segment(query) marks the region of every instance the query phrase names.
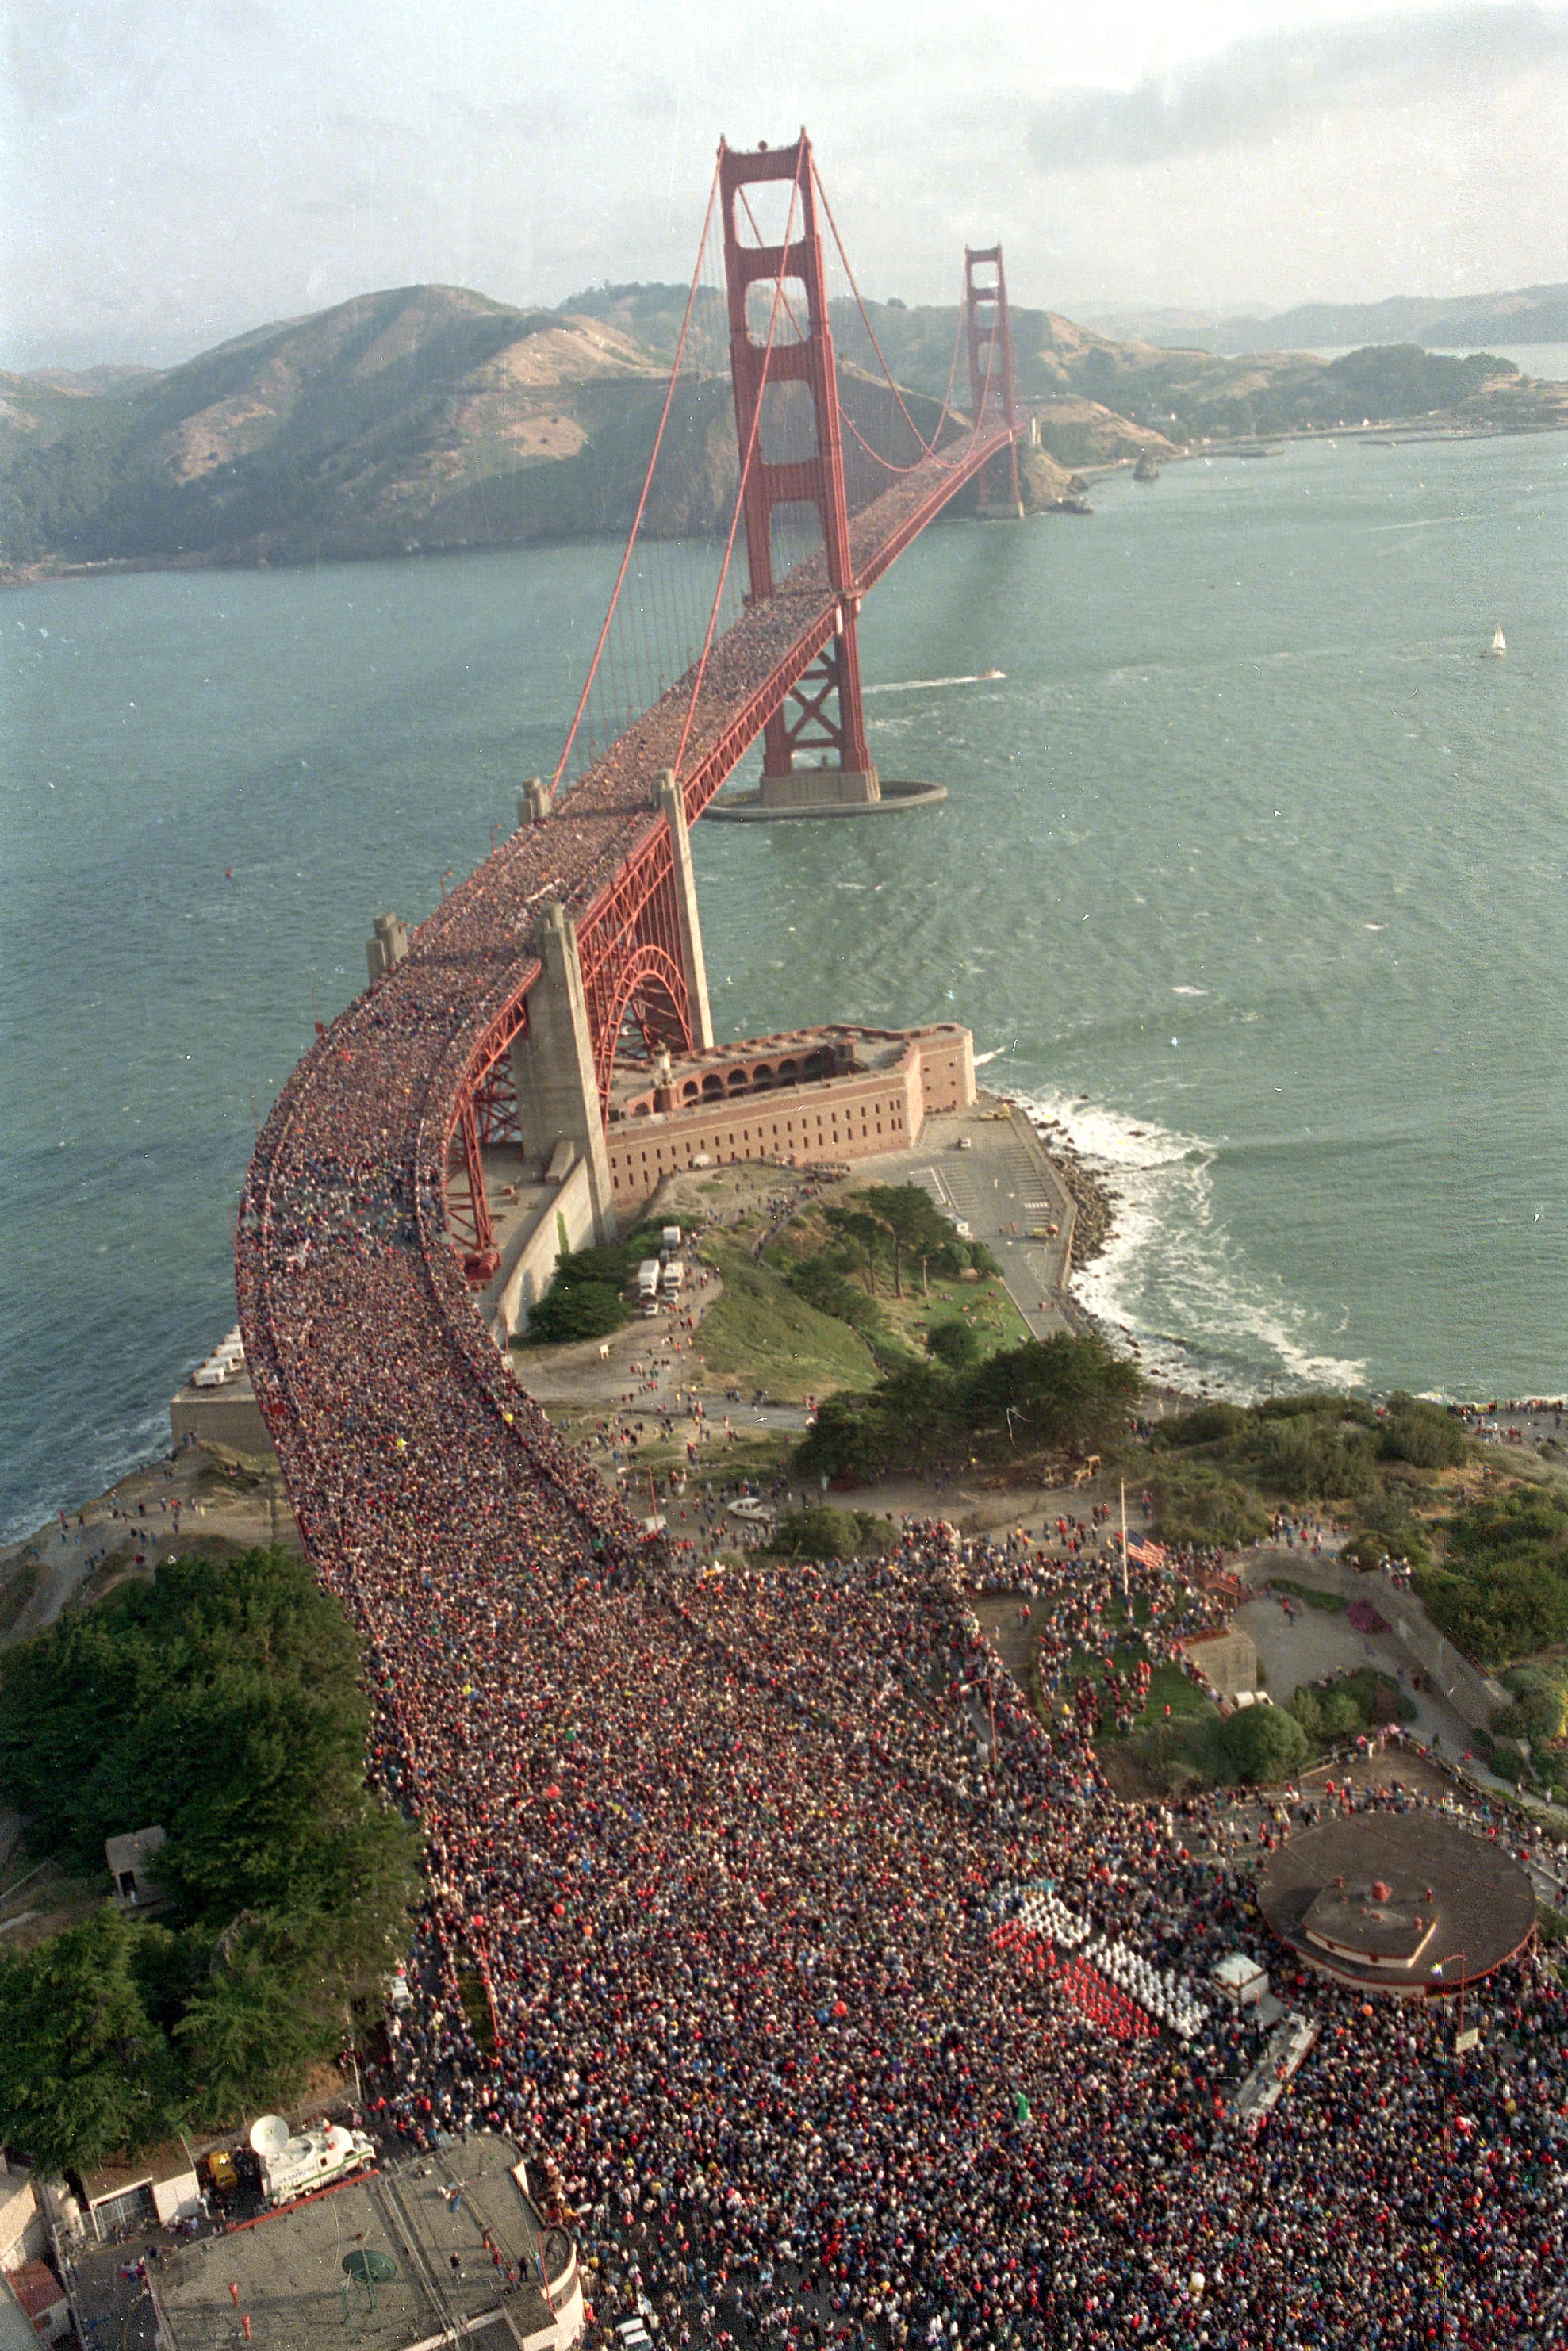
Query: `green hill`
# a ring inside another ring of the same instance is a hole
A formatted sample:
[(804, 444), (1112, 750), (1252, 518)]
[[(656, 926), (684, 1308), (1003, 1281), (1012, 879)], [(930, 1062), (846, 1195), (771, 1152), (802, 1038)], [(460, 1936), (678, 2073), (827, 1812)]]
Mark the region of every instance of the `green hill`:
[[(308, 318), (266, 326), (163, 373), (115, 368), (0, 376), (0, 572), (105, 564), (306, 561), (625, 533), (642, 490), (685, 298), (682, 288), (655, 285), (599, 287), (560, 310), (518, 310), (463, 287), (415, 287), (367, 295)], [(1378, 420), (1444, 418), (1472, 428), (1522, 429), (1568, 422), (1568, 387), (1542, 386), (1485, 353), (1457, 360), (1403, 345), (1356, 351), (1329, 365), (1301, 352), (1231, 358), (1114, 341), (1047, 311), (1022, 309), (1012, 319), (1019, 396), (1040, 435), (1024, 468), (1025, 502), (1040, 509), (1067, 503), (1078, 486), (1067, 468), (1175, 453), (1175, 444)], [(918, 455), (904, 410), (928, 441), (963, 429), (947, 396), (958, 311), (891, 303), (833, 309), (852, 503), (884, 486), (889, 475), (868, 465), (862, 441), (902, 463)], [(644, 526), (653, 536), (689, 536), (727, 527), (737, 468), (728, 371), (713, 359), (682, 372)], [(717, 314), (702, 319), (704, 348), (723, 350)], [(904, 391), (896, 399), (881, 376), (883, 357)], [(961, 372), (951, 399), (969, 397)]]

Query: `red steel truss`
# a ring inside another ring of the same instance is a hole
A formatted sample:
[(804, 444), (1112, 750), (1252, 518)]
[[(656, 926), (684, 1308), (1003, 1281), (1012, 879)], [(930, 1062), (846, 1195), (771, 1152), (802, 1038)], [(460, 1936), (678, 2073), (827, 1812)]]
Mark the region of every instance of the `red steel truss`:
[[(821, 755), (853, 773), (868, 768), (855, 621), (862, 597), (958, 490), (1006, 455), (1016, 465), (1011, 350), (1000, 249), (966, 253), (965, 308), (972, 406), (971, 429), (932, 450), (852, 517), (848, 511), (836, 366), (830, 328), (821, 202), (808, 140), (779, 151), (720, 152), (719, 171), (735, 407), (741, 452), (752, 451), (740, 490), (751, 590), (741, 617), (712, 643), (694, 693), (689, 677), (669, 690), (565, 794), (553, 816), (513, 834), (414, 935), (410, 959), (376, 987), (415, 985), (425, 956), (444, 956), (443, 937), (482, 901), (497, 918), (494, 959), (474, 967), (476, 1021), (465, 1053), (450, 1047), (442, 1056), (441, 1167), (448, 1225), (471, 1282), (488, 1282), (499, 1263), (482, 1170), (486, 1149), (520, 1140), (509, 1050), (528, 1025), (527, 995), (540, 971), (532, 908), (559, 900), (574, 922), (601, 1102), (606, 1112), (617, 1055), (629, 1019), (649, 1049), (690, 1050), (692, 1031), (671, 832), (652, 795), (661, 771), (677, 768), (688, 822), (694, 824), (759, 735), (766, 775), (788, 774), (797, 753)], [(738, 226), (748, 188), (772, 182), (789, 189), (794, 229), (783, 246), (742, 243)], [(771, 532), (777, 508), (810, 507), (821, 528), (819, 550), (776, 579)], [(804, 402), (810, 413), (805, 455), (779, 456), (779, 437), (800, 449)]]
[(622, 1029), (629, 1010), (633, 1012), (649, 1050), (664, 1044), (675, 1053), (691, 1049), (692, 1030), (680, 930), (672, 842), (667, 821), (661, 819), (637, 852), (625, 862), (579, 927), (578, 943), (601, 1103), (606, 1106)]

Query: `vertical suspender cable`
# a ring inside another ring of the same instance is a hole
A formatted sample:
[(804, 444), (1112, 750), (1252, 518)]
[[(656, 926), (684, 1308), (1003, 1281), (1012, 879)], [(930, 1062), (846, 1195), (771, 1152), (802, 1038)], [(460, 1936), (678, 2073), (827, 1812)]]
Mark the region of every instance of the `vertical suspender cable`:
[(574, 716), (551, 782), (558, 790), (582, 720), (637, 539), (670, 413), (692, 319), (719, 183), (719, 169), (716, 162), (708, 196), (698, 254), (652, 456), (610, 603)]

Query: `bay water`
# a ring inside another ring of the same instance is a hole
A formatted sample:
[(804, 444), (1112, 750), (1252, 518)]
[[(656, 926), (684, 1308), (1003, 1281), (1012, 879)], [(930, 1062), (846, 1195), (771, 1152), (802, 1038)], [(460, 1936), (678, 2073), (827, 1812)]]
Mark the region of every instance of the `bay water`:
[[(1093, 517), (934, 527), (869, 599), (862, 622), (873, 754), (883, 775), (946, 782), (941, 810), (823, 825), (699, 826), (694, 838), (716, 1029), (734, 1039), (831, 1017), (897, 1026), (956, 1018), (973, 1028), (986, 1077), (1059, 1118), (1119, 1194), (1117, 1234), (1080, 1291), (1156, 1368), (1229, 1394), (1320, 1384), (1487, 1396), (1568, 1389), (1568, 1090), (1563, 1023), (1568, 888), (1568, 435), (1439, 444), (1292, 446), (1273, 460), (1189, 462), (1151, 485), (1101, 481)], [(0, 1526), (20, 1532), (167, 1443), (167, 1397), (234, 1319), (230, 1219), (258, 1119), (313, 1032), (361, 987), (371, 916), (387, 908), (415, 919), (514, 822), (519, 782), (553, 768), (620, 553), (586, 544), (315, 569), (138, 575), (36, 584), (0, 598)], [(1478, 658), (1500, 622), (1507, 657)]]

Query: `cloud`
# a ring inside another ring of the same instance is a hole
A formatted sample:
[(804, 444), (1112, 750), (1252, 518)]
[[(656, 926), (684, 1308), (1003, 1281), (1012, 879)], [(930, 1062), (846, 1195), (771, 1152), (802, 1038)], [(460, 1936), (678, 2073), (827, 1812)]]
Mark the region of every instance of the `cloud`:
[(1259, 143), (1308, 118), (1376, 103), (1399, 104), (1432, 91), (1487, 89), (1568, 57), (1568, 10), (1506, 0), (1502, 5), (1469, 5), (1406, 16), (1382, 15), (1347, 23), (1243, 39), (1191, 66), (1144, 80), (1130, 90), (1086, 89), (1061, 92), (1035, 115), (1028, 141), (1033, 161), (1044, 171), (1149, 164), (1179, 156)]

